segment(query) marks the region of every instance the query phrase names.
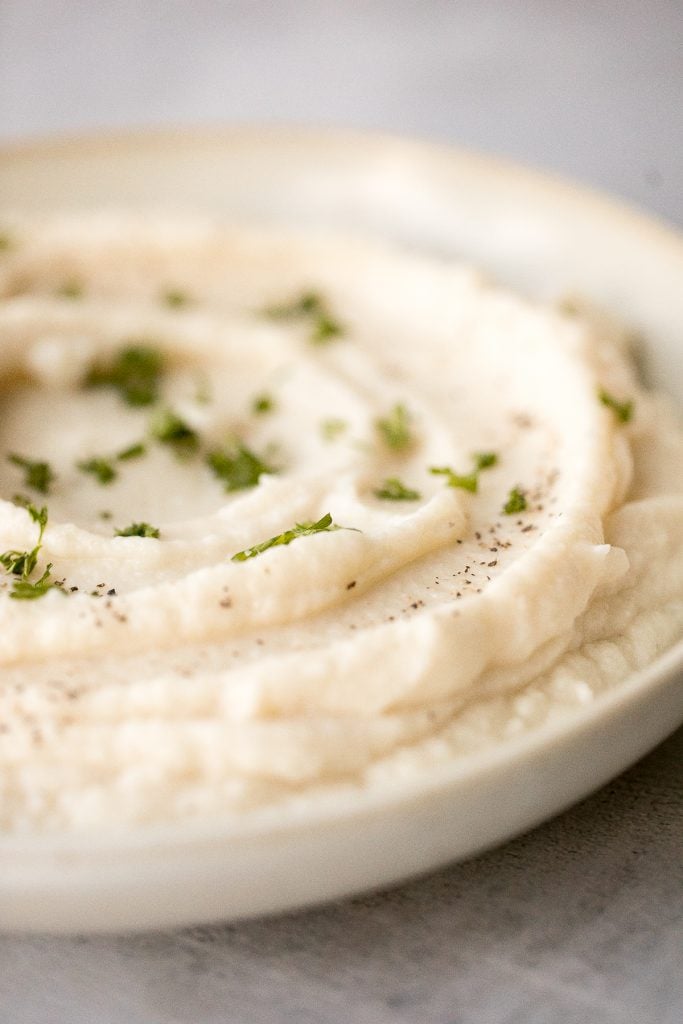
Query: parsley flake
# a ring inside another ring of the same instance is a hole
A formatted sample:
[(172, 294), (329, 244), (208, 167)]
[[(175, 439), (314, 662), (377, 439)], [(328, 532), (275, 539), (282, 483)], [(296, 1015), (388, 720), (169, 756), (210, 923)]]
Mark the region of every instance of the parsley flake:
[(267, 540), (233, 555), (231, 561), (242, 562), (257, 556), (274, 547), (286, 545), (299, 538), (325, 532), (332, 532), (343, 529), (354, 529), (337, 525), (332, 520), (331, 514), (327, 513), (316, 522), (297, 523), (293, 528)]
[(476, 493), (478, 489), (478, 475), (475, 471), (469, 474), (459, 474), (449, 467), (445, 466), (443, 467), (430, 467), (429, 472), (434, 475), (444, 475), (447, 479), (447, 485), (454, 488), (460, 488), (472, 493)]
[(7, 572), (20, 578), (13, 582), (13, 586), (9, 596), (17, 600), (33, 599), (41, 597), (51, 589), (60, 586), (50, 579), (52, 563), (48, 564), (41, 578), (37, 581), (30, 581), (30, 577), (37, 565), (38, 558), (42, 545), (44, 533), (48, 520), (48, 512), (46, 507), (38, 508), (30, 503), (26, 504), (22, 503), (31, 518), (37, 525), (39, 529), (36, 545), (29, 551), (7, 551), (0, 555), (0, 563)]
[(310, 342), (317, 345), (322, 345), (344, 334), (344, 328), (332, 315), (325, 300), (318, 292), (306, 291), (298, 298), (288, 303), (270, 306), (265, 309), (265, 315), (272, 319), (281, 320), (299, 319), (308, 321), (311, 327)]
[(14, 575), (27, 576), (35, 569), (39, 547), (28, 551), (8, 550), (0, 555), (0, 563), (7, 572)]
[(620, 423), (625, 424), (631, 421), (634, 411), (634, 404), (633, 400), (628, 400), (624, 402), (620, 402), (605, 390), (601, 388), (598, 393), (598, 398), (603, 405), (611, 409)]
[(95, 457), (77, 462), (76, 466), (81, 472), (92, 475), (100, 485), (106, 485), (117, 479), (118, 473), (113, 462), (128, 461), (140, 457), (146, 453), (146, 446), (142, 443), (136, 443), (110, 457)]
[(23, 579), (15, 581), (10, 594), (10, 598), (17, 600), (32, 600), (37, 599), (45, 595), (52, 588), (61, 589), (58, 583), (51, 580), (52, 563), (48, 563), (44, 573), (39, 580), (33, 582)]
[(115, 457), (119, 461), (129, 461), (144, 456), (146, 453), (146, 447), (143, 442), (138, 442), (120, 451)]
[(484, 470), (494, 467), (498, 462), (498, 455), (493, 452), (479, 452), (473, 454), (474, 468), (469, 474), (458, 474), (450, 467), (430, 467), (429, 472), (434, 475), (444, 475), (447, 479), (447, 486), (463, 489), (471, 493), (477, 493), (480, 473)]
[(477, 472), (496, 466), (498, 462), (498, 455), (494, 452), (479, 452), (474, 454), (475, 467)]
[(404, 501), (412, 501), (419, 500), (421, 496), (417, 490), (408, 488), (397, 478), (387, 478), (381, 486), (373, 492), (376, 497), (383, 500)]
[(27, 509), (32, 505), (31, 498), (26, 495), (18, 493), (14, 493), (11, 500), (14, 505)]
[(120, 537), (130, 537), (153, 538), (157, 539), (161, 536), (159, 529), (145, 522), (140, 523), (133, 523), (127, 527), (115, 530), (115, 536)]
[(256, 454), (240, 443), (232, 449), (214, 450), (207, 455), (206, 460), (216, 477), (223, 482), (226, 493), (247, 489), (257, 485), (261, 475), (275, 473), (275, 469), (267, 464)]
[(117, 391), (122, 399), (130, 406), (145, 406), (153, 404), (158, 398), (160, 383), (164, 368), (163, 356), (159, 350), (145, 343), (129, 345), (117, 352), (110, 362), (93, 366), (85, 378), (84, 384), (88, 387), (110, 387)]
[(519, 487), (515, 487), (510, 490), (508, 498), (502, 510), (505, 515), (512, 515), (525, 511), (527, 508), (527, 501), (524, 493)]
[(99, 484), (106, 485), (112, 482), (118, 475), (116, 470), (109, 459), (95, 457), (88, 460), (80, 461), (76, 464), (77, 468), (82, 472), (93, 476)]
[(153, 418), (150, 427), (151, 434), (157, 440), (172, 447), (178, 456), (187, 456), (193, 454), (199, 446), (199, 438), (197, 432), (171, 410), (167, 409), (160, 409)]
[(404, 404), (397, 403), (384, 418), (378, 418), (375, 422), (376, 427), (386, 445), (395, 451), (405, 450), (411, 446), (413, 440), (410, 428), (410, 416)]
[(346, 431), (348, 426), (347, 422), (342, 419), (336, 418), (331, 418), (321, 422), (321, 430), (323, 438), (327, 441), (333, 441), (341, 434)]
[(251, 408), (253, 413), (260, 415), (269, 413), (275, 409), (275, 401), (272, 396), (266, 393), (262, 393), (254, 397)]
[(310, 340), (313, 344), (322, 345), (343, 334), (343, 331), (339, 323), (326, 313), (320, 313), (315, 320)]
[(43, 461), (34, 461), (13, 453), (7, 456), (8, 461), (20, 468), (24, 470), (24, 485), (43, 494), (48, 494), (51, 485), (55, 478), (55, 475), (48, 463)]

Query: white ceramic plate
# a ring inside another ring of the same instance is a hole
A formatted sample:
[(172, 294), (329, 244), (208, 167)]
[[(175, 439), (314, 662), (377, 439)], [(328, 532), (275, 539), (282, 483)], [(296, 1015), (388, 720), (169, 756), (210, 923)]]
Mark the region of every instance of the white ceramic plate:
[[(151, 134), (24, 146), (0, 152), (0, 199), (3, 206), (31, 212), (109, 206), (198, 210), (235, 220), (348, 228), (433, 251), (464, 256), (515, 287), (542, 298), (573, 291), (614, 312), (647, 338), (649, 375), (683, 402), (683, 241), (664, 226), (604, 198), (530, 171), (453, 149), (378, 136), (284, 129), (240, 129), (213, 133)], [(531, 827), (591, 792), (644, 754), (683, 721), (683, 643), (656, 663), (558, 724), (543, 727), (414, 782), (382, 793), (350, 794), (344, 803), (298, 812), (284, 820), (268, 813), (238, 828), (216, 820), (73, 838), (0, 839), (0, 923), (4, 928), (55, 931), (140, 929), (239, 917), (293, 908), (388, 884), (489, 847)]]

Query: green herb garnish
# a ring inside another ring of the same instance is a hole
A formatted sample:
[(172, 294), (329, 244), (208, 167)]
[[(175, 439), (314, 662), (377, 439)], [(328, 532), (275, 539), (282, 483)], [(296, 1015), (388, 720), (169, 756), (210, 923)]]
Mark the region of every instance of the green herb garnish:
[(172, 447), (178, 456), (187, 456), (193, 454), (199, 446), (199, 438), (197, 432), (171, 410), (167, 409), (160, 409), (153, 418), (150, 427), (151, 434), (157, 440)]
[(305, 292), (298, 298), (286, 303), (272, 305), (265, 308), (265, 315), (272, 319), (290, 319), (318, 314), (325, 306), (319, 294), (312, 292)]
[(257, 486), (261, 475), (275, 473), (275, 469), (267, 464), (256, 454), (240, 443), (235, 448), (213, 451), (208, 454), (206, 460), (216, 477), (221, 480), (227, 492), (237, 491)]
[(478, 489), (478, 475), (475, 471), (469, 474), (459, 474), (449, 467), (445, 466), (443, 467), (430, 467), (429, 472), (434, 475), (444, 475), (447, 479), (447, 485), (454, 488), (460, 488), (472, 493), (476, 493)]
[(41, 544), (40, 539), (38, 545), (29, 551), (8, 550), (0, 555), (0, 563), (7, 572), (17, 576), (27, 577), (32, 573), (36, 566)]
[(110, 460), (103, 458), (95, 457), (88, 460), (80, 461), (76, 464), (77, 468), (82, 472), (93, 476), (99, 484), (106, 485), (112, 482), (117, 476), (117, 472)]
[(298, 538), (324, 532), (332, 532), (343, 529), (353, 529), (334, 524), (330, 513), (326, 513), (316, 522), (297, 523), (294, 528), (238, 553), (232, 556), (231, 561), (242, 562), (257, 556), (271, 548), (289, 544)]
[(476, 471), (479, 472), (482, 470), (494, 467), (498, 462), (498, 455), (494, 452), (478, 452), (473, 455)]
[(159, 529), (145, 522), (140, 523), (134, 523), (123, 529), (117, 529), (114, 536), (121, 537), (132, 537), (153, 538), (157, 539), (161, 536)]
[(28, 509), (32, 503), (31, 498), (23, 494), (17, 493), (13, 495), (11, 500), (14, 505)]
[(321, 430), (324, 440), (331, 441), (335, 439), (347, 429), (348, 425), (346, 421), (336, 418), (331, 418), (321, 422)]
[(620, 402), (605, 390), (601, 388), (598, 393), (598, 397), (601, 403), (612, 410), (620, 423), (625, 424), (632, 420), (634, 410), (634, 404), (633, 400), (628, 400), (624, 402)]
[(33, 582), (23, 579), (15, 581), (13, 585), (10, 597), (16, 600), (30, 600), (37, 599), (43, 596), (51, 589), (61, 589), (58, 583), (51, 580), (52, 563), (48, 563), (44, 573), (39, 580)]
[(8, 461), (24, 470), (24, 485), (43, 494), (49, 493), (50, 485), (55, 480), (55, 475), (48, 463), (43, 461), (34, 461), (13, 453), (7, 456)]
[(447, 486), (463, 489), (471, 493), (477, 493), (478, 489), (479, 475), (482, 471), (495, 466), (498, 462), (498, 455), (493, 452), (481, 452), (473, 454), (474, 468), (469, 474), (459, 474), (450, 467), (430, 467), (430, 473), (434, 475), (444, 475), (447, 479)]
[(84, 289), (81, 283), (74, 279), (65, 281), (58, 289), (56, 293), (59, 297), (67, 299), (76, 300), (82, 298)]
[(0, 231), (0, 252), (5, 252), (12, 248), (13, 241), (9, 234)]
[(118, 472), (113, 462), (128, 461), (143, 456), (147, 450), (143, 443), (137, 443), (110, 457), (95, 457), (75, 463), (80, 472), (93, 475), (100, 485), (107, 485), (117, 478)]
[(508, 499), (503, 507), (503, 513), (507, 515), (513, 515), (527, 510), (527, 502), (525, 494), (517, 487), (513, 487), (509, 493)]
[(126, 403), (132, 406), (146, 406), (154, 403), (158, 399), (160, 381), (164, 370), (164, 361), (160, 350), (145, 344), (134, 344), (121, 349), (110, 362), (92, 367), (84, 381), (85, 386), (92, 387), (106, 386), (115, 389)]
[(314, 344), (325, 344), (331, 340), (343, 334), (343, 330), (339, 323), (327, 313), (319, 313), (315, 320), (310, 340)]
[(44, 533), (48, 520), (48, 512), (46, 507), (38, 508), (30, 503), (26, 504), (22, 500), (20, 504), (25, 507), (32, 520), (38, 525), (39, 531), (37, 542), (34, 548), (29, 551), (7, 551), (0, 555), (0, 563), (8, 573), (21, 578), (14, 581), (10, 597), (17, 600), (34, 599), (42, 596), (50, 589), (59, 585), (50, 581), (52, 563), (48, 564), (39, 581), (31, 582), (29, 578), (36, 568), (39, 554), (42, 547)]
[(405, 406), (399, 403), (394, 406), (386, 417), (380, 418), (375, 421), (375, 425), (387, 446), (396, 451), (404, 450), (411, 446), (413, 440), (410, 428), (410, 416)]
[(254, 397), (251, 408), (253, 413), (261, 415), (266, 414), (274, 410), (275, 406), (275, 402), (272, 396), (266, 393), (262, 393)]
[(418, 491), (408, 488), (397, 478), (389, 478), (384, 481), (382, 486), (373, 492), (376, 497), (383, 500), (404, 501), (412, 501), (419, 500), (421, 496)]
[(146, 453), (146, 447), (143, 442), (138, 442), (120, 451), (115, 457), (119, 461), (129, 461), (144, 456)]
[(317, 292), (306, 292), (291, 302), (267, 307), (264, 314), (273, 319), (301, 319), (309, 321), (311, 326), (310, 341), (314, 344), (325, 344), (344, 333), (343, 327), (332, 315), (324, 299)]
[(186, 306), (190, 300), (187, 293), (179, 289), (167, 289), (162, 295), (162, 302), (170, 308), (177, 309)]

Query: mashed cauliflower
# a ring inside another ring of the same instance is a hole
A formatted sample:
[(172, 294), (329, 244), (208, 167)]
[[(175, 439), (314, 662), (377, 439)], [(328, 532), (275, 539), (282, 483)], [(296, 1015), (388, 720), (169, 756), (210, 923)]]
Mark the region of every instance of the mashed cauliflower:
[(377, 243), (231, 229), (209, 224), (105, 216), (11, 223), (0, 259), (0, 829), (10, 833), (77, 829), (224, 814), (326, 798), (339, 786), (373, 787), (463, 756), (570, 711), (649, 663), (683, 635), (683, 434), (663, 400), (641, 388), (623, 334), (598, 318), (530, 302), (496, 286), (466, 266)]

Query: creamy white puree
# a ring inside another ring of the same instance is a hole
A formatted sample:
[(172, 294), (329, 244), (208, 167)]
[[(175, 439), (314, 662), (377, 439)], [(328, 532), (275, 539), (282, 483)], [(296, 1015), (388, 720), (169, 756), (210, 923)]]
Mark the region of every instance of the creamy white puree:
[[(624, 338), (606, 323), (529, 303), (450, 261), (365, 242), (229, 230), (206, 224), (103, 217), (14, 224), (0, 266), (0, 552), (34, 545), (37, 525), (11, 498), (19, 491), (50, 513), (35, 579), (49, 561), (62, 586), (33, 601), (12, 599), (13, 576), (0, 568), (0, 827), (6, 831), (76, 828), (229, 813), (328, 797), (339, 786), (379, 786), (475, 751), (569, 711), (653, 660), (683, 633), (683, 439), (672, 413), (637, 382)], [(83, 389), (87, 370), (134, 341), (153, 345), (167, 360), (161, 399), (200, 435), (201, 452), (183, 459), (148, 437), (152, 407), (130, 408), (112, 388)], [(226, 494), (203, 454), (237, 437), (276, 470), (248, 489)], [(321, 345), (312, 344), (308, 317), (270, 318), (263, 311), (312, 291), (321, 295), (343, 333)], [(343, 529), (304, 537), (239, 563), (231, 555), (328, 512)], [(118, 464), (118, 479), (105, 486), (76, 467), (77, 461), (116, 452), (144, 439), (145, 457)], [(57, 477), (46, 497), (27, 488), (7, 452), (49, 462)], [(469, 473), (474, 452), (496, 452), (498, 463), (479, 474), (477, 494), (451, 485), (430, 466)], [(411, 445), (394, 452), (375, 425), (400, 403), (410, 414)], [(419, 501), (381, 501), (373, 492), (393, 476), (421, 494)], [(160, 538), (114, 537), (115, 528), (146, 520), (160, 530)], [(627, 424), (597, 398), (601, 389), (635, 407)], [(515, 486), (525, 494), (527, 509), (510, 516), (501, 511)], [(265, 415), (253, 412), (253, 399), (265, 391), (275, 404)], [(329, 418), (343, 420), (344, 429), (330, 438), (322, 427)], [(188, 300), (174, 309), (162, 300), (169, 288)], [(82, 292), (75, 298), (58, 293), (75, 281)]]

